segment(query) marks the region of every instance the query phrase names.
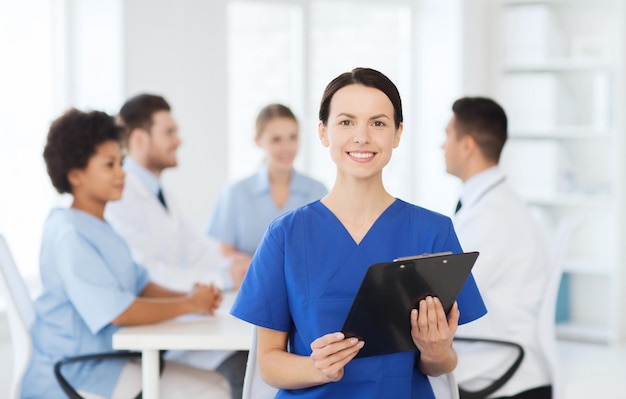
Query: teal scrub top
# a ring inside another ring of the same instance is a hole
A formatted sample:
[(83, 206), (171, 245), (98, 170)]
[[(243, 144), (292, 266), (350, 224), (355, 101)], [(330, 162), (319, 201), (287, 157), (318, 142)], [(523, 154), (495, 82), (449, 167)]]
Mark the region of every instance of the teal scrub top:
[[(119, 327), (109, 324), (130, 305), (146, 286), (148, 279), (146, 270), (133, 262), (129, 249), (121, 237), (117, 235), (108, 223), (82, 211), (71, 209), (55, 209), (50, 214), (44, 227), (40, 257), (40, 271), (44, 291), (35, 303), (36, 319), (31, 329), (33, 344), (33, 356), (22, 383), (21, 398), (66, 398), (53, 375), (53, 364), (62, 357), (112, 351), (112, 335)], [(105, 397), (110, 397), (125, 361), (119, 360), (109, 360), (64, 366), (63, 372), (73, 387)]]
[(277, 217), (286, 212), (320, 199), (327, 194), (327, 189), (323, 184), (292, 169), (289, 197), (283, 208), (278, 208), (271, 196), (267, 166), (264, 163), (257, 173), (249, 177), (229, 185), (221, 192), (206, 230), (207, 234), (221, 242), (234, 246), (241, 252), (253, 255), (257, 248), (269, 224)]

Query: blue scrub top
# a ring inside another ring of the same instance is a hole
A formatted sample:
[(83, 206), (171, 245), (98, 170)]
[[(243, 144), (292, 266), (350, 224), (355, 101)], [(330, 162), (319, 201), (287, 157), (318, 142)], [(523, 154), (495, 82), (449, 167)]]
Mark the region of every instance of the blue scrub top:
[[(315, 202), (284, 215), (272, 223), (253, 259), (231, 312), (235, 316), (256, 325), (289, 333), (289, 348), (292, 353), (309, 357), (311, 352), (310, 343), (325, 334), (340, 331), (351, 304), (368, 267), (372, 264), (418, 254), (448, 251), (458, 253), (462, 251), (450, 219), (444, 216), (396, 199), (381, 215), (358, 245), (334, 214), (319, 201)], [(420, 352), (416, 351), (354, 359), (345, 368), (342, 381), (299, 390), (279, 390), (278, 398), (296, 397), (311, 398), (345, 397), (364, 398), (434, 398), (428, 379), (417, 367)], [(471, 274), (457, 299), (461, 324), (477, 319), (487, 312)]]
[[(53, 366), (56, 361), (67, 356), (112, 351), (112, 334), (120, 327), (109, 324), (130, 305), (145, 287), (148, 282), (147, 271), (133, 262), (128, 247), (121, 237), (117, 235), (108, 223), (89, 214), (75, 209), (55, 209), (50, 214), (44, 227), (40, 257), (40, 271), (44, 291), (35, 303), (36, 319), (31, 329), (33, 344), (33, 357), (22, 383), (22, 398), (66, 398), (53, 375)], [(63, 373), (75, 388), (106, 397), (110, 397), (125, 361), (110, 360), (65, 366)]]
[(292, 170), (292, 174), (289, 197), (284, 207), (279, 209), (271, 197), (269, 178), (266, 164), (263, 165), (256, 174), (227, 186), (221, 193), (206, 230), (207, 234), (221, 242), (235, 246), (239, 251), (252, 255), (256, 250), (268, 226), (276, 217), (321, 198), (327, 194), (327, 188), (318, 181)]

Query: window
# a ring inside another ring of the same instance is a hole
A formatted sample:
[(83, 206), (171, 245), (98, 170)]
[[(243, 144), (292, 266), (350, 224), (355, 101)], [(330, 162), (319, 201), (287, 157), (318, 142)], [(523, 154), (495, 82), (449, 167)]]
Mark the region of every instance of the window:
[(3, 61), (0, 65), (0, 104), (0, 181), (2, 192), (0, 196), (0, 231), (6, 238), (26, 280), (33, 285), (37, 284), (38, 266), (38, 251), (43, 220), (56, 196), (48, 180), (41, 155), (48, 126), (53, 116), (52, 41), (51, 2), (44, 0), (25, 2), (0, 2), (0, 45)]
[(0, 197), (0, 234), (5, 236), (25, 280), (34, 293), (39, 289), (39, 251), (43, 224), (52, 206), (68, 206), (69, 197), (58, 195), (50, 183), (42, 156), (48, 129), (51, 121), (71, 105), (83, 110), (101, 109), (114, 114), (121, 104), (123, 82), (122, 75), (121, 2), (78, 2), (35, 0), (27, 2), (0, 1), (0, 49), (3, 61), (0, 66), (0, 183), (3, 188)]
[(262, 161), (262, 155), (254, 143), (255, 119), (259, 110), (268, 103), (278, 102), (289, 106), (299, 119), (301, 130), (304, 125), (302, 96), (304, 76), (302, 65), (302, 11), (299, 6), (261, 2), (232, 2), (229, 7), (228, 32), (229, 48), (228, 80), (229, 88), (229, 168), (232, 178), (238, 178), (252, 173)]
[[(329, 187), (333, 185), (334, 167), (325, 148), (320, 145), (317, 134), (317, 115), (319, 103), (325, 85), (337, 75), (358, 66), (378, 69), (392, 79), (400, 90), (406, 119), (410, 117), (411, 101), (411, 47), (413, 7), (407, 1), (347, 1), (303, 1), (294, 3), (275, 1), (232, 1), (229, 6), (229, 146), (230, 172), (231, 178), (240, 178), (253, 172), (261, 161), (261, 153), (253, 147), (254, 120), (259, 109), (270, 102), (283, 102), (293, 109), (300, 121), (301, 147), (295, 167), (324, 182)], [(385, 182), (389, 190), (399, 197), (408, 198), (412, 195), (410, 145), (402, 145), (397, 151), (405, 155), (395, 155), (385, 172)], [(410, 127), (403, 135), (410, 142)]]

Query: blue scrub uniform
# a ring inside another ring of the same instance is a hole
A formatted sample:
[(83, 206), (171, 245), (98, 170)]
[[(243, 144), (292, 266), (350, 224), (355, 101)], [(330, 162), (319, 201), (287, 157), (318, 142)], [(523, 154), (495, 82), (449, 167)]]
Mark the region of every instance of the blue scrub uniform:
[[(108, 223), (81, 211), (73, 209), (56, 209), (51, 212), (45, 224), (40, 257), (40, 270), (44, 293), (35, 302), (36, 319), (31, 329), (33, 341), (33, 357), (22, 383), (21, 398), (66, 398), (53, 375), (53, 364), (63, 357), (108, 351), (112, 351), (112, 335), (119, 327), (109, 324), (131, 304), (149, 282), (146, 270), (133, 262), (127, 245), (114, 231)], [(67, 365), (62, 372), (75, 388), (105, 397), (110, 397), (125, 361), (121, 360), (107, 361)]]
[(222, 191), (207, 227), (207, 234), (224, 243), (233, 245), (241, 252), (253, 255), (257, 248), (268, 226), (276, 217), (321, 198), (327, 194), (327, 189), (323, 184), (292, 169), (292, 174), (288, 199), (283, 208), (278, 208), (271, 196), (270, 185), (267, 165), (263, 164), (257, 173), (252, 176), (231, 184)]
[[(447, 251), (458, 253), (462, 251), (449, 218), (397, 199), (381, 215), (358, 245), (334, 214), (319, 201), (315, 202), (284, 215), (272, 223), (254, 257), (231, 312), (235, 316), (256, 325), (289, 333), (289, 348), (292, 353), (305, 356), (311, 355), (310, 343), (323, 335), (340, 330), (365, 273), (371, 264), (406, 256)], [(346, 367), (341, 381), (299, 390), (280, 390), (277, 397), (332, 398), (434, 398), (428, 379), (417, 367), (419, 351), (406, 352), (352, 360)], [(457, 299), (461, 324), (477, 319), (487, 312), (471, 274)]]

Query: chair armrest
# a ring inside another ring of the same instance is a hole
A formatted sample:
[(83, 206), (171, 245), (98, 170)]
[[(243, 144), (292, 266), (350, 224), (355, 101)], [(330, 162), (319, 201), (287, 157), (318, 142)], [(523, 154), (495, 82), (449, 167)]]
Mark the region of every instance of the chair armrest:
[[(119, 359), (124, 359), (141, 358), (141, 352), (123, 351), (114, 351), (112, 352), (107, 352), (90, 354), (68, 357), (62, 359), (56, 362), (54, 366), (54, 374), (58, 382), (62, 389), (70, 399), (84, 399), (69, 383), (63, 375), (61, 371), (62, 367), (69, 364), (96, 360)], [(160, 372), (163, 371), (164, 364), (161, 353), (160, 364)], [(135, 399), (141, 399), (142, 395), (141, 391)]]
[(453, 341), (464, 342), (479, 342), (492, 344), (512, 347), (517, 349), (518, 354), (512, 365), (507, 369), (503, 375), (484, 388), (476, 391), (468, 391), (459, 386), (459, 390), (461, 399), (483, 399), (485, 398), (499, 389), (512, 377), (522, 363), (525, 353), (522, 346), (514, 342), (498, 340), (478, 338), (473, 338), (455, 337)]

